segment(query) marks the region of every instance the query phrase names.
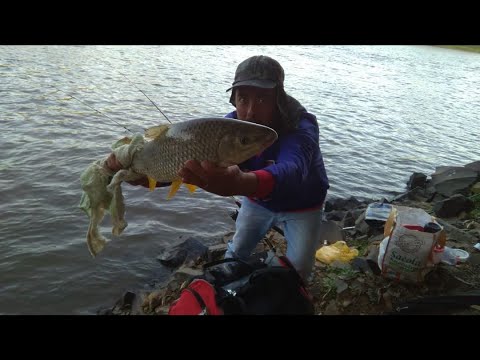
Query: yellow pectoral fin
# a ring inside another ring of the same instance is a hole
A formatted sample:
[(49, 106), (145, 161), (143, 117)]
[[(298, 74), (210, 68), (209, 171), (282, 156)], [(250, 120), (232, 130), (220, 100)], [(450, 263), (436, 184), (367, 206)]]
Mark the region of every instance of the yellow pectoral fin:
[(148, 176), (147, 177), (149, 183), (149, 187), (150, 191), (153, 191), (156, 187), (157, 181), (154, 179)]
[(195, 185), (184, 183), (188, 190), (192, 193), (194, 193), (197, 188), (197, 186)]
[(180, 180), (176, 180), (172, 182), (169, 194), (168, 193), (167, 199), (171, 199), (176, 193), (180, 187), (182, 183), (182, 181)]

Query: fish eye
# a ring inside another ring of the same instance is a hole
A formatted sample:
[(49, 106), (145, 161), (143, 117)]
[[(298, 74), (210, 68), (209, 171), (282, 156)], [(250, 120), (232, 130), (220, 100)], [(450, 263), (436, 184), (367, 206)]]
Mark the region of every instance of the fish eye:
[(248, 138), (246, 137), (242, 137), (240, 138), (240, 142), (242, 145), (246, 145), (248, 142)]

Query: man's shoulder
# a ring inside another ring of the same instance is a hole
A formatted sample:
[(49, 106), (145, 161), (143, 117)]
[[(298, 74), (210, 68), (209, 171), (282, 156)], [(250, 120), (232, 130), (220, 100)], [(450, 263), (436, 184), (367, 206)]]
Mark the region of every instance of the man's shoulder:
[(317, 118), (316, 115), (313, 114), (306, 111), (302, 113), (299, 124), (312, 124), (316, 126), (318, 126)]
[(292, 141), (305, 141), (305, 137), (309, 138), (313, 141), (317, 143), (319, 135), (319, 127), (315, 115), (305, 112), (301, 116), (296, 128), (292, 130), (287, 133), (280, 136), (283, 139), (282, 144), (288, 144)]
[(224, 116), (226, 118), (236, 119), (237, 118), (237, 114), (236, 111), (233, 111), (229, 113)]
[(317, 120), (317, 118), (314, 114), (306, 112), (303, 112), (301, 116), (296, 129), (296, 132), (303, 132), (307, 131), (308, 132), (318, 133), (319, 132), (319, 128)]

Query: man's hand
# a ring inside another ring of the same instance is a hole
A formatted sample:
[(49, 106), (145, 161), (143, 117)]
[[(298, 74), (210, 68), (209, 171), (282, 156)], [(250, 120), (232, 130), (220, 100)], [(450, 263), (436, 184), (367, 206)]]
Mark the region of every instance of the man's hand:
[(124, 169), (123, 168), (122, 164), (118, 161), (114, 153), (111, 153), (107, 159), (106, 162), (107, 167), (111, 170), (111, 171), (116, 172), (122, 169)]
[(222, 196), (243, 195), (248, 196), (255, 193), (257, 186), (257, 179), (255, 174), (251, 173), (242, 172), (237, 165), (226, 167), (219, 167), (207, 161), (200, 162), (193, 160), (188, 160), (178, 173), (184, 183), (193, 184), (209, 192)]

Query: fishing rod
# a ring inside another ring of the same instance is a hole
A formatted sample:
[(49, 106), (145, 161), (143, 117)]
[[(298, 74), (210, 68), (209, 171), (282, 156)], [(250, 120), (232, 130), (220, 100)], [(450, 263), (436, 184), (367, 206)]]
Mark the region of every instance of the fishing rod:
[(87, 106), (91, 109), (106, 117), (114, 122), (118, 125), (121, 126), (131, 133), (133, 134), (133, 131), (132, 131), (125, 126), (121, 124), (112, 118), (96, 109), (91, 106), (83, 101), (70, 94), (69, 94), (62, 90), (55, 87), (56, 86), (50, 85), (53, 88), (65, 94), (74, 99)]
[(127, 79), (127, 81), (128, 81), (140, 91), (159, 111), (167, 120), (168, 121), (172, 124), (172, 123), (169, 119), (161, 110), (146, 94), (146, 93), (136, 86), (127, 76), (120, 72), (119, 73)]

